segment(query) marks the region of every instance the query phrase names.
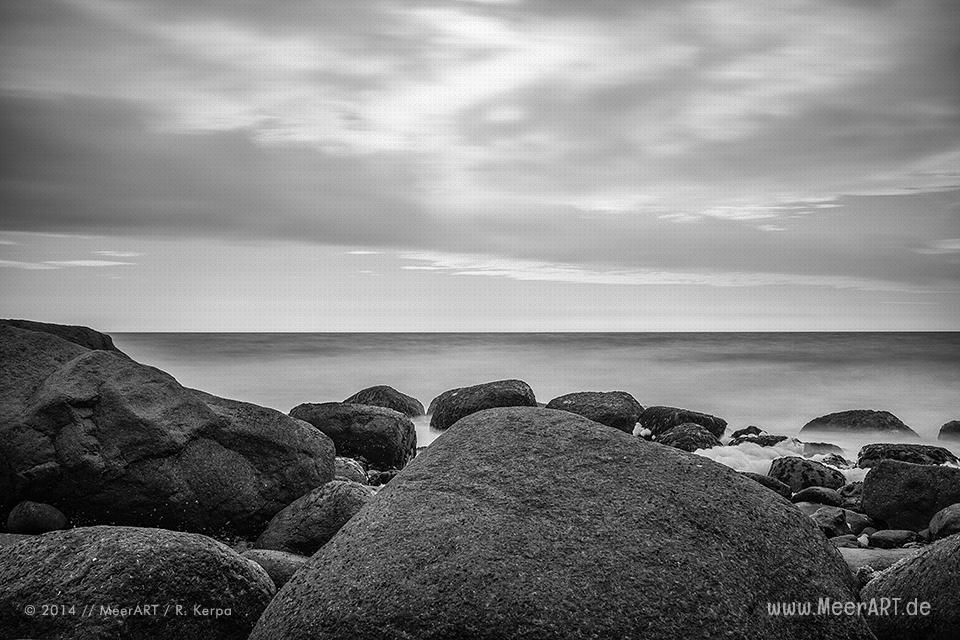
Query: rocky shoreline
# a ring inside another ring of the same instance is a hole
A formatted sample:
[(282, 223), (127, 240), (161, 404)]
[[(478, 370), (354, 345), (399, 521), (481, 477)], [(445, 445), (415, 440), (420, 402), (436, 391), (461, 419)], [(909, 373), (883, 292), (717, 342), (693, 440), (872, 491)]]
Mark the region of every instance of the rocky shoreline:
[[(948, 448), (916, 443), (917, 434), (889, 412), (858, 409), (813, 418), (800, 431), (800, 440), (684, 408), (643, 405), (627, 391), (576, 391), (539, 404), (532, 388), (521, 380), (503, 380), (444, 391), (424, 410), (420, 401), (384, 384), (362, 390), (340, 402), (306, 398), (288, 414), (186, 388), (165, 372), (134, 361), (116, 348), (109, 336), (89, 328), (0, 320), (0, 554), (0, 628), (14, 637), (235, 638), (448, 638), (723, 637), (946, 638), (960, 623), (960, 462)], [(893, 598), (929, 602), (927, 615), (780, 615), (771, 605), (824, 600), (862, 604)], [(829, 437), (854, 432), (872, 440), (850, 461)], [(418, 450), (413, 419), (426, 413), (442, 437)], [(717, 463), (748, 454), (770, 462), (764, 474)], [(960, 442), (960, 421), (946, 422), (938, 435), (948, 447)]]

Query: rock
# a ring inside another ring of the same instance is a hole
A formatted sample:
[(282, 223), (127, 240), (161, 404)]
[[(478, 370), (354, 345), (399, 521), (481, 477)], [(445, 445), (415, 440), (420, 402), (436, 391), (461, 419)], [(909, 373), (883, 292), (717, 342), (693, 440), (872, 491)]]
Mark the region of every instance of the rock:
[(660, 444), (691, 452), (700, 449), (707, 449), (721, 445), (720, 441), (704, 427), (698, 424), (686, 423), (671, 428), (659, 436), (657, 440)]
[(835, 547), (842, 548), (860, 548), (857, 536), (852, 534), (848, 534), (846, 535), (842, 535), (830, 538), (829, 540)]
[[(932, 544), (870, 581), (862, 590), (861, 599), (866, 602), (883, 598), (900, 598), (901, 615), (875, 615), (865, 617), (879, 640), (905, 640), (934, 639), (948, 640), (957, 637), (957, 631), (960, 627), (960, 536), (954, 536)], [(902, 615), (904, 608), (908, 602), (929, 603), (928, 615)]]
[(903, 437), (919, 438), (918, 434), (908, 427), (894, 415), (886, 411), (862, 410), (848, 410), (819, 417), (809, 422), (801, 428), (800, 434), (812, 432), (851, 433), (867, 435), (871, 433), (893, 435)]
[(394, 410), (367, 405), (331, 402), (316, 404), (301, 404), (290, 411), (290, 416), (305, 421), (318, 429), (332, 440), (338, 456), (364, 458), (373, 467), (379, 469), (402, 467), (416, 456), (416, 431), (413, 422), (406, 416)]
[(747, 427), (737, 430), (732, 433), (731, 438), (735, 439), (743, 436), (754, 435), (761, 435), (765, 434), (765, 431), (756, 426), (751, 425)]
[(332, 478), (333, 446), (329, 439), (303, 423), (266, 408), (225, 399), (182, 387), (175, 379), (160, 370), (140, 364), (114, 350), (90, 350), (52, 334), (0, 325), (0, 492), (0, 512), (23, 500), (43, 501), (61, 509), (73, 523), (107, 523), (158, 526), (182, 530), (245, 534), (258, 533), (273, 514), (298, 496)]
[(868, 516), (848, 509), (844, 509), (846, 519), (848, 526), (853, 534), (860, 535), (865, 529), (874, 525), (873, 520)]
[(820, 442), (803, 442), (803, 457), (811, 457), (815, 455), (836, 454), (834, 455), (842, 456), (844, 452), (842, 448), (836, 445)]
[(395, 469), (390, 470), (374, 471), (369, 473), (368, 484), (375, 487), (387, 484), (391, 480), (400, 472)]
[(60, 325), (24, 320), (0, 320), (0, 325), (4, 325), (30, 331), (50, 334), (72, 343), (91, 350), (107, 350), (121, 353), (115, 346), (110, 336), (96, 331), (87, 327), (81, 326)]
[(782, 600), (854, 599), (852, 577), (811, 521), (769, 490), (710, 460), (645, 441), (566, 412), (533, 408), (508, 408), (478, 412), (462, 420), (405, 469), (297, 573), (270, 604), (250, 638), (464, 638), (660, 638), (701, 637), (706, 628), (738, 637), (808, 638), (868, 638), (863, 621), (851, 616), (814, 616), (798, 620), (769, 616), (766, 604), (772, 593)]
[(840, 469), (849, 469), (855, 467), (852, 463), (841, 456), (840, 455), (831, 453), (824, 456), (820, 461), (824, 464)]
[(309, 558), (305, 556), (269, 549), (251, 549), (244, 552), (241, 556), (255, 562), (264, 569), (278, 589), (284, 585), (296, 571), (306, 564)]
[[(11, 546), (0, 547), (0, 627), (6, 637), (55, 637), (62, 640), (106, 638), (152, 639), (162, 637), (189, 640), (225, 640), (246, 637), (274, 593), (274, 585), (264, 570), (226, 546), (202, 535), (157, 529), (99, 526), (47, 533)], [(157, 605), (156, 612), (152, 608), (124, 616), (100, 613), (100, 605), (113, 608)], [(62, 615), (42, 615), (39, 607), (45, 603), (76, 607), (73, 612)], [(221, 610), (221, 614), (195, 615), (194, 606)], [(94, 615), (82, 615), (85, 604), (97, 607)], [(36, 606), (36, 615), (25, 614), (25, 603)], [(180, 616), (173, 613), (176, 605), (181, 605)]]
[(340, 479), (355, 482), (362, 484), (367, 484), (368, 480), (367, 472), (359, 461), (351, 458), (337, 456), (334, 460), (334, 479)]
[(880, 548), (888, 549), (902, 547), (908, 543), (916, 541), (918, 537), (916, 532), (910, 530), (888, 529), (883, 529), (869, 535), (868, 538), (870, 546)]
[(842, 499), (837, 491), (821, 486), (812, 486), (801, 490), (792, 496), (791, 501), (794, 502), (802, 502), (802, 501), (837, 507), (842, 506)]
[(424, 415), (423, 405), (416, 399), (400, 392), (389, 386), (381, 385), (367, 388), (360, 391), (343, 401), (346, 404), (359, 404), (383, 407), (399, 412), (409, 417), (415, 417)]
[(843, 474), (820, 463), (810, 460), (795, 456), (788, 456), (773, 460), (768, 475), (788, 485), (792, 491), (797, 492), (810, 486), (819, 486), (836, 489), (844, 485), (846, 480)]
[(824, 506), (820, 504), (816, 503), (804, 502), (796, 502), (798, 503), (793, 503), (795, 507), (801, 511), (804, 515), (811, 516)]
[(960, 421), (951, 421), (944, 424), (940, 429), (938, 436), (938, 440), (956, 441), (960, 441)]
[(644, 408), (631, 394), (623, 391), (614, 391), (610, 392), (580, 392), (563, 395), (553, 399), (547, 404), (545, 408), (563, 410), (577, 414), (604, 425), (632, 434), (635, 427)]
[(743, 443), (752, 443), (762, 447), (771, 447), (788, 440), (788, 436), (770, 435), (752, 435), (748, 436), (742, 436), (731, 440), (728, 446), (737, 446)]
[(741, 471), (741, 474), (765, 486), (788, 500), (790, 499), (792, 493), (789, 487), (780, 481), (765, 475), (751, 472)]
[(919, 531), (928, 527), (931, 519), (938, 511), (960, 501), (960, 469), (947, 466), (919, 465), (891, 460), (883, 460), (869, 470), (864, 480), (862, 504), (862, 511), (876, 520), (885, 522), (892, 528)]
[(846, 522), (845, 514), (844, 510), (839, 508), (826, 506), (827, 507), (821, 507), (810, 517), (817, 525), (827, 538), (832, 538), (849, 534), (850, 530)]
[(7, 520), (7, 530), (12, 533), (31, 534), (39, 534), (66, 528), (67, 524), (67, 518), (59, 509), (47, 504), (30, 501), (23, 501), (16, 505), (9, 514)]
[(880, 460), (888, 459), (917, 464), (936, 465), (947, 463), (958, 463), (957, 458), (948, 450), (944, 448), (920, 444), (868, 444), (860, 449), (857, 466), (864, 468), (874, 467)]
[(725, 420), (711, 415), (672, 407), (660, 406), (651, 406), (644, 410), (640, 416), (639, 421), (643, 427), (650, 430), (653, 436), (659, 436), (675, 426), (687, 423), (693, 423), (701, 425), (718, 438), (722, 436), (726, 428), (727, 424)]
[(960, 502), (944, 508), (936, 513), (929, 522), (929, 532), (931, 539), (938, 539), (953, 535), (960, 533)]
[(836, 490), (841, 498), (842, 502), (841, 506), (847, 509), (860, 512), (862, 511), (863, 481), (855, 481), (844, 485)]
[(527, 383), (519, 380), (501, 380), (467, 387), (451, 389), (441, 394), (431, 402), (430, 408), (431, 418), (430, 427), (441, 430), (446, 429), (467, 415), (489, 408), (520, 406), (533, 407), (537, 405), (533, 391)]
[(899, 561), (917, 555), (917, 549), (894, 549), (862, 548), (858, 549), (848, 548), (839, 548), (840, 553), (852, 573), (863, 567), (870, 567), (876, 571), (883, 571)]
[(375, 493), (371, 487), (353, 482), (334, 480), (306, 494), (276, 514), (254, 544), (254, 548), (269, 549), (310, 556), (331, 539), (366, 503)]
[(3, 546), (15, 544), (21, 541), (35, 537), (34, 535), (9, 533), (0, 533), (0, 546)]

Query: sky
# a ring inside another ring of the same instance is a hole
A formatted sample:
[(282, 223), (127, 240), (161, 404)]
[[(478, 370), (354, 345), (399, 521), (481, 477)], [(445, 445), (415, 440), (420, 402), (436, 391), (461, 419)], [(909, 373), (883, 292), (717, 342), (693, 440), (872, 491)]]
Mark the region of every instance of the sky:
[(0, 316), (91, 326), (106, 331), (679, 331), (960, 330), (960, 4), (954, 0), (714, 1), (433, 0), (237, 2), (77, 0), (3, 0), (0, 17)]

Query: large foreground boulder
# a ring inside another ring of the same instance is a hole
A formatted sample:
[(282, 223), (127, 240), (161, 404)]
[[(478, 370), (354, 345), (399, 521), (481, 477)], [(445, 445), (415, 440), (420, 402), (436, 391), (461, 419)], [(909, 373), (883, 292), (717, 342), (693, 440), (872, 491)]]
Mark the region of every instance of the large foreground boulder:
[(652, 436), (656, 437), (674, 427), (686, 423), (692, 423), (701, 425), (718, 438), (722, 436), (726, 428), (727, 424), (725, 420), (712, 415), (666, 406), (650, 406), (642, 412), (639, 421), (643, 427), (650, 430)]
[[(0, 548), (0, 627), (3, 637), (56, 638), (63, 640), (101, 638), (211, 640), (245, 638), (274, 593), (274, 585), (264, 570), (223, 544), (201, 535), (155, 529), (98, 526), (50, 533)], [(43, 611), (43, 605), (63, 606), (55, 614)]]
[(782, 482), (790, 487), (792, 491), (797, 492), (809, 487), (824, 487), (832, 489), (838, 489), (846, 483), (846, 478), (841, 472), (815, 461), (795, 456), (787, 456), (773, 460), (768, 475)]
[(940, 510), (960, 501), (960, 468), (944, 466), (920, 465), (884, 459), (870, 469), (863, 481), (862, 511), (876, 520), (885, 521), (890, 528), (920, 531), (927, 528), (932, 517)]
[(7, 319), (9, 320), (0, 320), (0, 325), (5, 325), (35, 332), (51, 334), (72, 343), (91, 350), (107, 350), (119, 352), (109, 335), (94, 330), (83, 326), (61, 325), (25, 320)]
[(563, 395), (553, 399), (547, 404), (545, 408), (563, 410), (580, 415), (599, 423), (618, 429), (627, 433), (632, 433), (644, 408), (631, 394), (623, 391), (613, 391), (611, 392), (579, 392)]
[(918, 434), (903, 423), (898, 417), (886, 411), (865, 410), (861, 409), (844, 411), (821, 416), (809, 422), (801, 428), (800, 433), (852, 433), (865, 435), (880, 434), (905, 438), (919, 438)]
[(938, 435), (938, 440), (960, 442), (960, 421), (955, 420), (944, 424), (940, 429)]
[(304, 421), (312, 425), (332, 440), (338, 456), (363, 459), (376, 469), (401, 468), (416, 455), (416, 429), (412, 421), (406, 416), (394, 410), (368, 405), (331, 402), (316, 404), (304, 403), (290, 411), (290, 416)]
[(534, 407), (538, 405), (533, 391), (527, 383), (519, 380), (509, 379), (449, 390), (444, 392), (432, 401), (429, 410), (432, 415), (430, 426), (437, 429), (446, 429), (462, 418), (475, 412), (490, 408), (519, 406)]
[(349, 519), (357, 513), (375, 493), (374, 488), (355, 482), (334, 480), (300, 498), (276, 514), (254, 544), (254, 548), (269, 549), (310, 556), (331, 539)]
[(815, 601), (820, 597), (852, 600), (852, 578), (838, 555), (807, 517), (764, 487), (713, 461), (639, 439), (566, 412), (532, 408), (486, 410), (463, 419), (395, 478), (285, 585), (265, 612), (252, 635), (252, 639), (385, 638), (453, 639), (680, 638), (713, 635), (741, 638), (870, 638), (864, 622), (856, 617), (815, 616), (800, 620), (768, 615), (768, 601)]
[(945, 448), (922, 444), (886, 443), (879, 444), (869, 444), (862, 447), (859, 453), (857, 466), (864, 468), (869, 468), (874, 466), (881, 460), (887, 459), (918, 464), (937, 465), (947, 463), (957, 463), (958, 461), (955, 455)]
[(364, 389), (351, 396), (342, 402), (349, 404), (362, 404), (387, 408), (400, 412), (409, 417), (416, 417), (424, 414), (423, 405), (416, 399), (400, 392), (392, 387), (384, 385), (380, 385)]
[[(912, 557), (888, 569), (866, 584), (861, 593), (861, 599), (865, 602), (898, 599), (899, 615), (886, 615), (866, 616), (867, 621), (879, 640), (954, 640), (960, 627), (960, 536), (952, 536), (927, 547)], [(927, 615), (909, 615), (905, 608), (909, 602), (928, 603)]]
[(332, 478), (334, 448), (329, 439), (306, 424), (270, 409), (221, 398), (182, 387), (173, 377), (157, 369), (140, 364), (114, 350), (91, 350), (51, 334), (0, 325), (0, 511), (22, 500), (46, 502), (60, 509), (75, 523), (139, 525), (203, 532), (258, 533), (273, 514), (307, 491)]

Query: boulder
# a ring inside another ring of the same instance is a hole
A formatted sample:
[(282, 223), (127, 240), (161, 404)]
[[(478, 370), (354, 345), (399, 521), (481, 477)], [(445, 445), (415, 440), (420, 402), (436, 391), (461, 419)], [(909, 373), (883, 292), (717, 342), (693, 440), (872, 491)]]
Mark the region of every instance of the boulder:
[(840, 469), (849, 469), (855, 467), (852, 463), (844, 458), (840, 455), (833, 453), (831, 453), (824, 456), (820, 461), (824, 464)]
[(838, 471), (820, 463), (796, 456), (788, 456), (773, 460), (768, 475), (788, 485), (792, 491), (797, 492), (808, 487), (817, 486), (838, 489), (846, 483), (845, 476)]
[(643, 428), (649, 429), (653, 436), (658, 436), (676, 426), (687, 423), (695, 423), (704, 427), (717, 438), (722, 437), (727, 425), (726, 420), (707, 414), (672, 407), (660, 406), (652, 406), (647, 408), (641, 413), (639, 421)]
[(337, 456), (334, 460), (334, 478), (356, 482), (362, 484), (367, 484), (368, 480), (367, 472), (359, 461), (352, 458)]
[(801, 428), (800, 433), (853, 433), (866, 435), (875, 434), (882, 434), (912, 438), (919, 438), (918, 434), (907, 426), (894, 415), (886, 411), (864, 410), (860, 409), (838, 412), (819, 417), (809, 422)]
[(367, 388), (360, 391), (346, 399), (342, 402), (349, 404), (360, 404), (383, 407), (399, 412), (409, 417), (415, 417), (424, 415), (423, 405), (416, 399), (400, 392), (389, 386), (381, 385)]
[(847, 524), (852, 534), (859, 535), (869, 527), (873, 527), (875, 523), (873, 521), (870, 517), (852, 510), (844, 509)]
[(26, 330), (53, 335), (62, 339), (90, 350), (106, 350), (120, 352), (115, 346), (110, 336), (96, 331), (88, 327), (80, 326), (50, 324), (26, 320), (19, 320), (9, 319), (7, 320), (0, 320), (0, 324)]
[(729, 442), (729, 446), (737, 446), (744, 443), (752, 443), (762, 447), (771, 447), (788, 440), (788, 436), (774, 435), (748, 435), (734, 438)]
[(364, 459), (374, 468), (381, 469), (402, 467), (416, 456), (416, 430), (412, 421), (406, 416), (394, 410), (367, 405), (331, 402), (316, 404), (301, 404), (290, 411), (290, 416), (304, 421), (312, 425), (332, 440), (338, 456)]
[(686, 423), (671, 428), (659, 436), (657, 440), (660, 444), (691, 452), (700, 449), (707, 449), (721, 445), (720, 440), (704, 427), (694, 423)]
[(706, 630), (735, 637), (809, 638), (870, 638), (863, 622), (855, 617), (811, 616), (801, 621), (768, 615), (768, 600), (854, 599), (852, 576), (810, 520), (769, 490), (710, 460), (640, 439), (567, 412), (533, 408), (483, 410), (463, 419), (406, 468), (283, 587), (263, 615), (250, 639), (361, 638), (552, 638), (670, 638), (702, 636)]
[[(879, 640), (915, 640), (924, 639), (950, 640), (957, 637), (957, 631), (960, 627), (960, 536), (954, 536), (934, 543), (876, 577), (865, 585), (861, 593), (862, 601), (899, 598), (900, 615), (874, 615), (865, 618)], [(908, 602), (929, 603), (929, 615), (903, 615), (903, 609)]]
[(899, 548), (918, 539), (917, 533), (910, 530), (888, 529), (883, 529), (868, 535), (869, 545), (873, 547), (886, 549)]
[(938, 539), (953, 535), (960, 533), (960, 502), (944, 508), (936, 513), (929, 522), (929, 532), (932, 539)]
[(853, 534), (847, 534), (830, 538), (829, 540), (835, 547), (842, 548), (860, 548), (857, 536)]
[[(98, 638), (228, 640), (247, 636), (276, 589), (266, 572), (225, 545), (201, 535), (157, 529), (99, 526), (53, 532), (0, 548), (0, 627), (5, 637), (57, 638), (63, 640)], [(74, 608), (56, 615), (42, 615), (41, 605), (56, 604)], [(211, 610), (207, 615), (195, 613), (194, 606)], [(118, 611), (113, 614), (101, 612), (101, 605)], [(27, 615), (26, 605), (36, 606), (34, 615)], [(84, 606), (94, 606), (94, 611), (86, 616)], [(129, 610), (127, 615), (119, 614), (121, 607)]]
[(35, 537), (34, 535), (28, 534), (0, 533), (0, 546), (3, 546), (15, 544), (23, 540)]
[(936, 465), (947, 463), (958, 463), (957, 458), (947, 449), (930, 445), (916, 444), (869, 444), (862, 447), (859, 453), (857, 467), (868, 468), (875, 466), (881, 460), (888, 459), (917, 464)]
[(938, 511), (960, 501), (960, 469), (946, 466), (921, 465), (891, 460), (882, 460), (869, 470), (864, 480), (862, 504), (862, 511), (876, 520), (885, 522), (892, 528), (919, 531), (928, 527), (931, 519)]
[(810, 517), (828, 539), (849, 534), (850, 530), (846, 522), (845, 514), (844, 510), (839, 508), (826, 506), (827, 507), (821, 507), (814, 513)]
[(841, 506), (847, 509), (860, 512), (862, 509), (863, 481), (855, 481), (846, 484), (839, 488), (837, 492), (841, 498), (842, 502)]
[(640, 415), (644, 408), (631, 394), (623, 391), (614, 391), (610, 392), (579, 392), (563, 395), (553, 399), (547, 404), (545, 408), (563, 410), (577, 414), (604, 425), (632, 434)]
[(821, 486), (812, 486), (801, 490), (794, 494), (791, 499), (792, 502), (808, 502), (837, 507), (842, 506), (842, 498), (836, 490), (831, 489)]
[(960, 421), (951, 421), (946, 423), (939, 429), (938, 440), (949, 441), (960, 441)]
[(91, 350), (55, 335), (0, 324), (0, 490), (0, 512), (23, 500), (43, 501), (59, 508), (76, 524), (97, 523), (158, 526), (189, 531), (247, 534), (259, 532), (272, 515), (298, 496), (332, 478), (333, 446), (329, 439), (306, 424), (269, 409), (225, 399), (182, 387), (172, 376), (111, 350)]
[(517, 406), (536, 407), (537, 403), (534, 393), (528, 384), (522, 381), (513, 379), (490, 382), (472, 386), (447, 390), (432, 401), (430, 407), (431, 418), (430, 427), (441, 430), (447, 429), (463, 417), (485, 409)]
[(366, 503), (376, 493), (371, 487), (354, 482), (334, 480), (306, 494), (276, 514), (254, 544), (254, 548), (269, 549), (310, 556), (331, 539)]
[(735, 439), (743, 436), (754, 435), (762, 435), (766, 432), (760, 428), (752, 425), (735, 431), (731, 434), (731, 438)]
[(391, 481), (399, 472), (396, 468), (391, 470), (371, 471), (368, 476), (368, 484), (371, 486), (376, 487), (384, 485)]
[(23, 501), (16, 505), (9, 514), (7, 520), (7, 531), (11, 533), (32, 534), (39, 534), (66, 528), (67, 524), (67, 518), (59, 509), (47, 504), (30, 501)]
[(788, 500), (790, 499), (792, 493), (789, 486), (769, 476), (752, 472), (740, 471), (741, 474), (759, 483)]
[(796, 502), (798, 503), (793, 503), (795, 507), (807, 516), (811, 516), (824, 506), (818, 503), (802, 502)]
[(255, 562), (264, 569), (278, 589), (284, 585), (296, 571), (306, 564), (309, 558), (305, 556), (269, 549), (249, 549), (242, 554), (243, 557)]
[(829, 443), (819, 442), (803, 442), (803, 457), (810, 457), (817, 455), (835, 454), (839, 456), (842, 456), (844, 452), (841, 447)]
[(843, 548), (838, 550), (852, 572), (854, 572), (863, 567), (869, 567), (877, 571), (882, 571), (902, 560), (917, 555), (918, 549), (898, 549), (860, 548), (861, 549)]

